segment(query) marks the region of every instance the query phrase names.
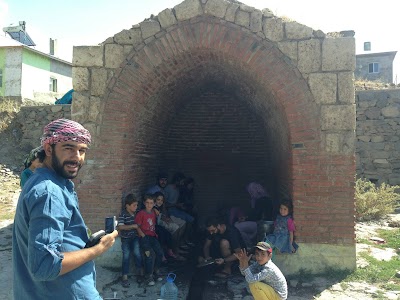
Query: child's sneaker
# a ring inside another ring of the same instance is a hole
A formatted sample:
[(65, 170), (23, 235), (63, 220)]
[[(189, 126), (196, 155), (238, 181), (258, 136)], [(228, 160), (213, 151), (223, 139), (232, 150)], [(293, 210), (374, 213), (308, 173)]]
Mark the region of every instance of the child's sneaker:
[(146, 280), (146, 284), (149, 286), (154, 286), (155, 284), (155, 283), (152, 276), (149, 276)]
[(121, 281), (121, 283), (124, 288), (128, 288), (130, 285), (129, 281), (126, 279), (125, 279)]
[(156, 279), (156, 281), (160, 282), (160, 281), (164, 280), (163, 279), (159, 272), (157, 271), (154, 272), (154, 276)]

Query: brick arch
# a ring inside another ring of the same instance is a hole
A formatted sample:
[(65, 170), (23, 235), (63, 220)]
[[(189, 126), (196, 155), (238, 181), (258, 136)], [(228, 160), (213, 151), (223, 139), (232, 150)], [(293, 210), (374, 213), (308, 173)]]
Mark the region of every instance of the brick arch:
[[(352, 155), (327, 153), (321, 145), (322, 137), (320, 120), (321, 108), (315, 101), (303, 76), (290, 60), (277, 48), (275, 43), (261, 38), (243, 27), (211, 17), (203, 16), (193, 21), (184, 21), (135, 49), (127, 55), (124, 62), (109, 82), (98, 121), (97, 144), (91, 155), (95, 163), (90, 169), (90, 174), (85, 174), (79, 186), (80, 197), (86, 200), (80, 207), (93, 226), (102, 226), (104, 212), (117, 215), (122, 195), (132, 191), (140, 195), (153, 182), (158, 167), (184, 169), (190, 160), (184, 157), (185, 149), (174, 148), (173, 141), (180, 145), (185, 141), (176, 129), (185, 125), (184, 112), (191, 112), (190, 117), (198, 117), (192, 111), (201, 111), (203, 102), (209, 105), (221, 103), (218, 109), (227, 113), (235, 123), (241, 123), (238, 112), (246, 112), (245, 117), (250, 120), (246, 127), (236, 127), (234, 134), (241, 137), (238, 143), (250, 154), (244, 157), (237, 155), (237, 144), (232, 143), (229, 128), (220, 133), (217, 140), (224, 136), (223, 151), (209, 154), (203, 152), (193, 159), (201, 163), (191, 166), (189, 174), (201, 179), (192, 171), (197, 167), (218, 168), (217, 177), (238, 171), (250, 177), (252, 169), (257, 169), (255, 178), (273, 190), (273, 196), (290, 195), (294, 200), (297, 229), (297, 240), (304, 243), (354, 245), (353, 214), (354, 204), (347, 201), (354, 188), (346, 182), (351, 180), (354, 163)], [(245, 183), (244, 179), (231, 176), (233, 181), (222, 183), (234, 185), (239, 198), (247, 196), (240, 193)], [(217, 117), (211, 118), (213, 111), (209, 110), (204, 116), (220, 128)], [(206, 145), (193, 138), (188, 147)], [(250, 147), (253, 140), (249, 137), (256, 139), (259, 146)], [(170, 148), (182, 155), (171, 156)], [(230, 168), (239, 158), (245, 161)], [(204, 101), (204, 96), (212, 93), (215, 97), (209, 97)], [(200, 183), (200, 189), (207, 182), (203, 179)], [(208, 144), (217, 145), (215, 139)], [(333, 213), (337, 221), (332, 220)]]
[[(297, 70), (272, 42), (265, 40), (235, 24), (225, 23), (213, 18), (204, 17), (195, 22), (184, 22), (141, 48), (133, 50), (127, 57), (120, 71), (110, 80), (101, 117), (99, 147), (93, 150), (97, 171), (86, 175), (80, 186), (80, 194), (85, 193), (85, 188), (91, 191), (84, 196), (103, 200), (98, 209), (107, 209), (112, 213), (117, 213), (119, 207), (114, 203), (119, 203), (122, 195), (131, 191), (140, 194), (150, 184), (154, 183), (154, 176), (159, 166), (171, 168), (174, 164), (163, 165), (164, 161), (172, 160), (163, 147), (171, 147), (167, 138), (176, 138), (176, 133), (167, 131), (180, 125), (173, 121), (180, 108), (210, 92), (216, 95), (215, 99), (225, 97), (225, 107), (244, 108), (248, 110), (247, 117), (255, 116), (251, 124), (258, 131), (261, 145), (252, 152), (256, 157), (270, 157), (261, 166), (268, 165), (268, 171), (260, 172), (254, 177), (268, 186), (275, 188), (274, 196), (285, 193), (295, 198), (295, 206), (304, 202), (306, 193), (308, 198), (318, 198), (312, 189), (307, 190), (303, 183), (316, 171), (306, 164), (309, 159), (318, 160), (324, 155), (320, 150), (319, 113), (306, 83)], [(314, 241), (312, 230), (299, 226), (298, 237), (304, 241)], [(101, 224), (102, 218), (88, 211), (86, 215), (95, 223)], [(296, 216), (300, 221), (308, 211), (300, 208)], [(233, 155), (227, 160), (227, 164), (241, 157)], [(196, 159), (210, 159), (209, 155), (203, 154)], [(85, 182), (102, 182), (100, 187)], [(210, 161), (216, 161), (221, 157), (215, 154)], [(255, 169), (257, 161), (251, 161), (250, 166)], [(296, 145), (301, 148), (292, 152), (292, 145)], [(252, 140), (243, 138), (249, 147)], [(234, 171), (241, 170), (244, 164), (240, 164)], [(180, 162), (177, 167), (184, 167), (184, 163)], [(251, 175), (250, 171), (246, 169), (245, 174)], [(241, 137), (247, 133), (243, 129)]]

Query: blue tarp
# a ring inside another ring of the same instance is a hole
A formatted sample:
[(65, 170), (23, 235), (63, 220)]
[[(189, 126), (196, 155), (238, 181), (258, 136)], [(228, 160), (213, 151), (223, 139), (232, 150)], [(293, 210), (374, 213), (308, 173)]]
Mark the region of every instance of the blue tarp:
[(71, 104), (72, 102), (72, 96), (74, 91), (72, 88), (71, 90), (67, 92), (64, 96), (60, 98), (55, 101), (55, 104)]

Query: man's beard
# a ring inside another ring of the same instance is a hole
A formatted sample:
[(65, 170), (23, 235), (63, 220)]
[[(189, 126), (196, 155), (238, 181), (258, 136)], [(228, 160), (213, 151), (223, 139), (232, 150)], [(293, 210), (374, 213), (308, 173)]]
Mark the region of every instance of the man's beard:
[(78, 168), (77, 172), (72, 173), (65, 170), (64, 167), (67, 164), (74, 164), (74, 162), (72, 161), (64, 161), (64, 163), (62, 165), (61, 163), (57, 157), (55, 153), (55, 151), (53, 151), (52, 154), (52, 166), (55, 172), (60, 176), (66, 179), (72, 179), (76, 177), (82, 165), (80, 164), (82, 163), (78, 163)]

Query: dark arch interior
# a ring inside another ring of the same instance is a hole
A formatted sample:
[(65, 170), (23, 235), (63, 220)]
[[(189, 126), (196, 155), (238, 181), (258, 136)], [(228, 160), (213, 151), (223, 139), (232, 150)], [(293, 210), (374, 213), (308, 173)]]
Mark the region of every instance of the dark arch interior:
[(283, 197), (290, 197), (290, 162), (291, 158), (287, 120), (282, 108), (276, 100), (267, 84), (260, 82), (255, 74), (250, 74), (241, 64), (225, 58), (222, 62), (208, 60), (181, 69), (178, 75), (166, 83), (144, 103), (143, 110), (139, 112), (134, 111), (132, 121), (136, 123), (132, 138), (133, 143), (130, 153), (133, 163), (132, 169), (141, 173), (134, 181), (127, 177), (126, 187), (141, 194), (150, 186), (155, 183), (155, 177), (159, 170), (166, 170), (171, 178), (174, 172), (180, 171), (196, 180), (195, 197), (200, 215), (204, 217), (213, 213), (219, 208), (243, 204), (248, 201), (249, 197), (245, 189), (246, 184), (252, 181), (258, 181), (266, 188), (276, 202)]

